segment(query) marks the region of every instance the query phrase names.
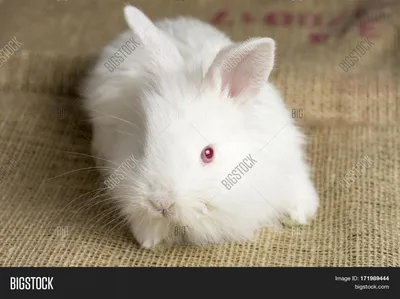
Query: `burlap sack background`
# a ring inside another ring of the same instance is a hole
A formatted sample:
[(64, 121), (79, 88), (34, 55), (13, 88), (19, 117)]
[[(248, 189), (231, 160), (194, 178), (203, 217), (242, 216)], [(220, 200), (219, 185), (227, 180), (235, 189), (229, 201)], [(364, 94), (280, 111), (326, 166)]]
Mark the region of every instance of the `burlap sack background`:
[[(303, 109), (304, 117), (297, 120), (309, 136), (308, 153), (313, 170), (314, 180), (321, 198), (321, 207), (315, 220), (307, 227), (285, 227), (281, 230), (262, 230), (255, 242), (200, 247), (192, 246), (178, 246), (158, 252), (140, 250), (129, 233), (114, 216), (113, 207), (102, 202), (102, 197), (92, 200), (101, 184), (92, 159), (84, 154), (89, 154), (90, 132), (79, 109), (80, 102), (74, 90), (98, 50), (125, 27), (121, 11), (124, 1), (104, 0), (31, 1), (3, 0), (0, 5), (0, 47), (4, 46), (14, 35), (23, 45), (0, 69), (0, 162), (2, 166), (0, 184), (0, 265), (5, 266), (400, 266), (400, 192), (399, 187), (400, 143), (399, 30), (398, 5), (371, 7), (372, 2), (331, 1), (305, 0), (301, 1), (221, 0), (139, 0), (131, 2), (153, 18), (184, 14), (192, 15), (206, 21), (220, 20), (219, 27), (236, 40), (243, 40), (250, 36), (271, 36), (278, 43), (276, 67), (271, 79), (279, 88), (291, 109)], [(364, 37), (360, 35), (360, 23), (369, 19), (368, 32), (374, 45), (347, 74), (338, 65)], [(346, 191), (338, 182), (367, 154), (373, 162), (372, 166)], [(273, 26), (263, 22), (264, 14), (272, 11), (286, 11), (295, 16), (295, 21), (287, 26)], [(298, 25), (299, 13), (321, 13), (324, 24), (312, 28)], [(309, 35), (315, 33), (330, 33), (330, 37), (325, 43), (309, 44)], [(344, 15), (334, 27), (323, 25), (343, 11)], [(244, 23), (242, 13), (249, 13), (253, 20)], [(355, 8), (362, 6), (368, 13), (354, 14)], [(228, 11), (226, 19), (220, 11)]]

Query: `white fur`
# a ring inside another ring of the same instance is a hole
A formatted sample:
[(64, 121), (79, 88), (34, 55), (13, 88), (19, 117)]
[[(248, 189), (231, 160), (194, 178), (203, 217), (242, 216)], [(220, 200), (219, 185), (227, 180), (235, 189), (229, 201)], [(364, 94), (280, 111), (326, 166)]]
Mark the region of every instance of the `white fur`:
[[(83, 91), (87, 113), (92, 117), (93, 129), (92, 151), (96, 156), (109, 161), (101, 165), (109, 168), (103, 175), (109, 174), (133, 154), (139, 163), (112, 191), (112, 196), (128, 221), (135, 237), (144, 248), (151, 248), (162, 242), (216, 243), (249, 239), (261, 227), (275, 224), (285, 213), (303, 225), (318, 209), (318, 197), (309, 177), (309, 169), (303, 154), (303, 136), (295, 126), (290, 114), (276, 89), (267, 80), (273, 66), (275, 42), (267, 38), (255, 38), (242, 43), (234, 43), (220, 31), (201, 21), (189, 18), (167, 19), (153, 23), (137, 9), (127, 5), (123, 11), (130, 29), (123, 33), (105, 48), (87, 80)], [(142, 44), (111, 74), (103, 64), (132, 36)], [(221, 182), (249, 154), (258, 162), (228, 191)], [(199, 157), (201, 152), (209, 143), (215, 148), (215, 160), (205, 166)], [(154, 209), (155, 204), (167, 208), (172, 204), (167, 219)], [(232, 55), (239, 57), (231, 71), (224, 69), (223, 64), (232, 59)], [(182, 226), (186, 226), (185, 235), (175, 235), (176, 230), (183, 233)]]

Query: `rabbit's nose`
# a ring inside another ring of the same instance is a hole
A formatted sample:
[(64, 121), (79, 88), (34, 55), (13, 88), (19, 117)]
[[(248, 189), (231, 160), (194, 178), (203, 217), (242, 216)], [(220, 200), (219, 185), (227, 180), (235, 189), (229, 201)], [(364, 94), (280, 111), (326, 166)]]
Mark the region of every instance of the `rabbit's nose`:
[(163, 217), (167, 217), (169, 214), (170, 213), (168, 209), (161, 209), (161, 211), (160, 212)]
[(173, 210), (174, 203), (171, 192), (164, 194), (155, 196), (149, 200), (154, 209), (160, 213), (163, 217), (167, 217), (172, 214)]

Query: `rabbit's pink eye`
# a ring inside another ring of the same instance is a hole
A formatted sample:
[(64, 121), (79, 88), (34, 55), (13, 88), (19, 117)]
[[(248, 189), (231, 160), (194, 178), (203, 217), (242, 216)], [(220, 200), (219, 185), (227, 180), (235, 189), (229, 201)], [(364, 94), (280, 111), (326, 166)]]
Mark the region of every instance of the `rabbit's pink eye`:
[(208, 146), (205, 148), (204, 148), (201, 154), (201, 158), (204, 163), (209, 163), (213, 160), (214, 156), (214, 151), (212, 147)]

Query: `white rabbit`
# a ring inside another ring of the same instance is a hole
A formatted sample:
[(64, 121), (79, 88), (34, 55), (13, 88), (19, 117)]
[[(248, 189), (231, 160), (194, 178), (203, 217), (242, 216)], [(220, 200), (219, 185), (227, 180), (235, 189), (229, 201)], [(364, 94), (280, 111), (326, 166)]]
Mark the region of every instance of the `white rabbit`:
[[(296, 127), (288, 110), (276, 89), (267, 80), (274, 66), (275, 42), (269, 38), (253, 38), (237, 44), (212, 26), (192, 18), (167, 19), (153, 23), (138, 9), (129, 5), (124, 8), (125, 19), (130, 28), (107, 46), (84, 84), (85, 107), (92, 120), (93, 130), (92, 152), (101, 162), (104, 178), (114, 200), (128, 222), (134, 236), (143, 248), (152, 248), (159, 244), (187, 242), (197, 244), (250, 240), (259, 228), (276, 224), (285, 214), (303, 225), (317, 212), (318, 196), (310, 179), (309, 170), (303, 152), (304, 136)], [(119, 66), (110, 63), (110, 57), (117, 57), (120, 53)], [(130, 46), (131, 54), (121, 53), (122, 45)]]

